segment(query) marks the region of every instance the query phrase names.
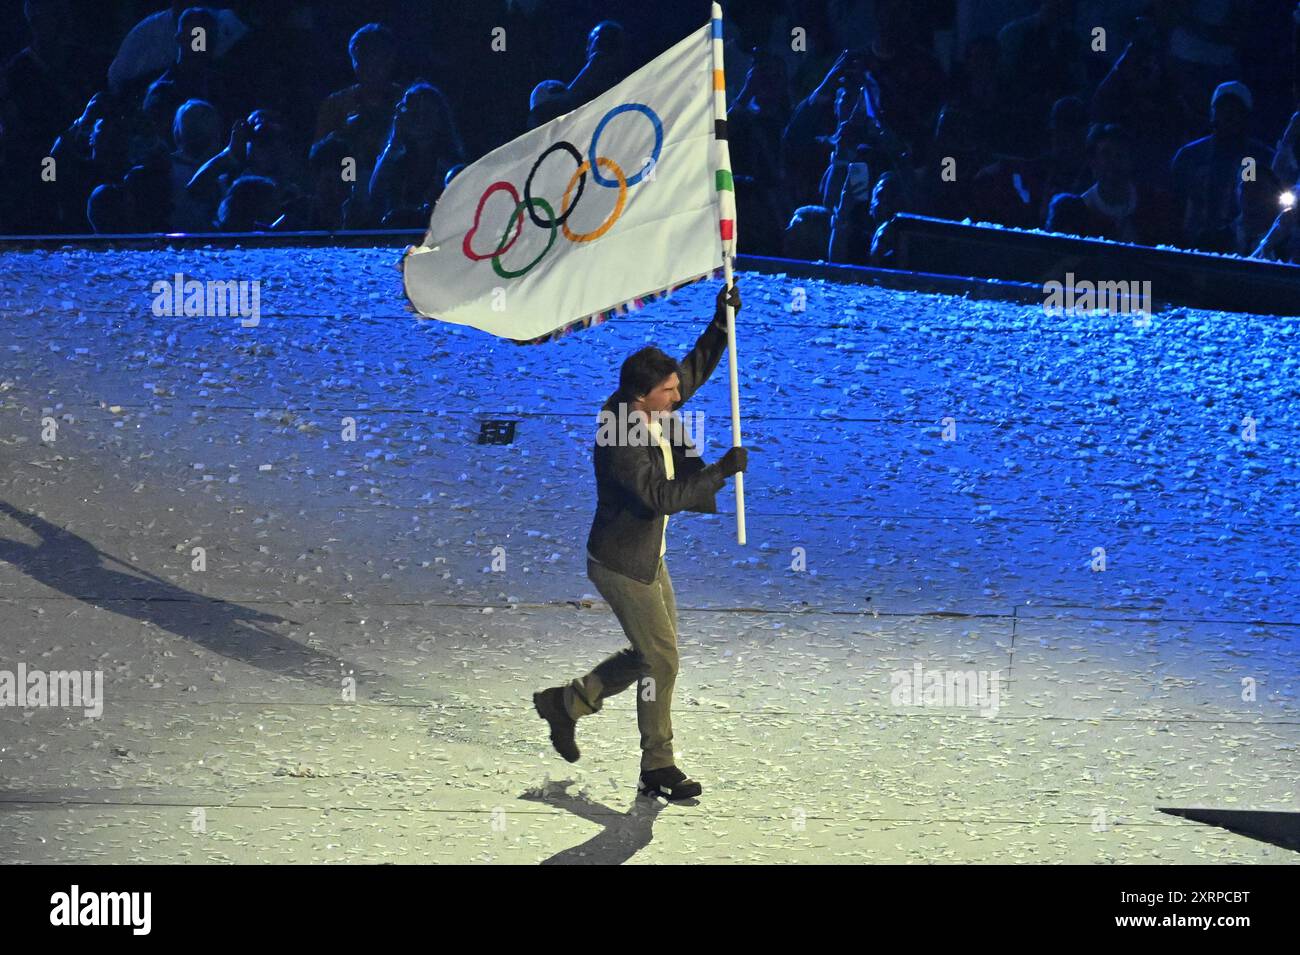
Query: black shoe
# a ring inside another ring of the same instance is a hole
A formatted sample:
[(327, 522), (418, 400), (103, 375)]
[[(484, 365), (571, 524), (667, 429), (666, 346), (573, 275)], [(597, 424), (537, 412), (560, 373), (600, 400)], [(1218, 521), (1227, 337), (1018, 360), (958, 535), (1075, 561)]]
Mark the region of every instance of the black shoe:
[(655, 797), (661, 796), (666, 799), (674, 801), (698, 797), (702, 792), (702, 785), (691, 779), (674, 765), (653, 770), (643, 770), (638, 783), (638, 792), (644, 795)]
[(575, 733), (576, 721), (568, 715), (564, 705), (564, 687), (555, 687), (533, 693), (533, 701), (539, 716), (547, 720), (550, 726), (550, 739), (556, 751), (571, 763), (579, 759), (580, 753), (575, 741)]

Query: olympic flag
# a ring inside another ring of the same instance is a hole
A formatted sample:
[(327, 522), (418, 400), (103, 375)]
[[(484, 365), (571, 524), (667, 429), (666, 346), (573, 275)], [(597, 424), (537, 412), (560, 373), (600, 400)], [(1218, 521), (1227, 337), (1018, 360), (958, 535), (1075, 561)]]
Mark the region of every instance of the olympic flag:
[(458, 173), (438, 200), (422, 244), (409, 248), (403, 259), (404, 290), (416, 312), (443, 321), (466, 325), (521, 343), (538, 343), (603, 321), (703, 277), (716, 275), (735, 250), (734, 201), (726, 139), (721, 56), (721, 9), (714, 3), (710, 24), (690, 35), (596, 99), (500, 147)]
[[(416, 312), (448, 322), (466, 325), (521, 343), (540, 343), (633, 309), (692, 281), (721, 274), (730, 286), (736, 239), (734, 192), (727, 139), (721, 5), (713, 2), (710, 22), (594, 100), (492, 151), (459, 173), (438, 199), (422, 244), (408, 249), (402, 261), (405, 293)], [(733, 309), (726, 307), (733, 446), (741, 446), (736, 338)], [(734, 475), (738, 543), (746, 543), (743, 473)]]

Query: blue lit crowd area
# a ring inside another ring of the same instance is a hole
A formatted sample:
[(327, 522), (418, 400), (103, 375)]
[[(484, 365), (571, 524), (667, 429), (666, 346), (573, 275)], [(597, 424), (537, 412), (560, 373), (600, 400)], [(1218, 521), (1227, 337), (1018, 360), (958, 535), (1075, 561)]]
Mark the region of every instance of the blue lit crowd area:
[[(895, 249), (887, 225), (898, 212), (1289, 262), (1298, 254), (1289, 197), (1298, 175), (1294, 3), (1283, 0), (1042, 0), (748, 0), (724, 5), (730, 139), (743, 252), (841, 263), (891, 265)], [(489, 0), (461, 3), (238, 2), (213, 4), (18, 0), (0, 26), (0, 170), (0, 234), (423, 229), (443, 188), (466, 163), (605, 91), (708, 18), (707, 4), (569, 0)]]

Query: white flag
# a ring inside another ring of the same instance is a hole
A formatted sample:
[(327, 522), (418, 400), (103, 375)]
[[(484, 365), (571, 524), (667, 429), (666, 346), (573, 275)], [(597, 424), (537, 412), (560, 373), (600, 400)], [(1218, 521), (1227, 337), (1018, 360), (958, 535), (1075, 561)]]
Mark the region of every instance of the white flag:
[(539, 342), (602, 321), (704, 276), (720, 275), (724, 250), (734, 251), (734, 197), (725, 134), (725, 105), (721, 106), (720, 13), (715, 5), (715, 19), (591, 102), (501, 146), (458, 173), (439, 198), (422, 244), (409, 249), (403, 260), (405, 293), (420, 314), (521, 342)]

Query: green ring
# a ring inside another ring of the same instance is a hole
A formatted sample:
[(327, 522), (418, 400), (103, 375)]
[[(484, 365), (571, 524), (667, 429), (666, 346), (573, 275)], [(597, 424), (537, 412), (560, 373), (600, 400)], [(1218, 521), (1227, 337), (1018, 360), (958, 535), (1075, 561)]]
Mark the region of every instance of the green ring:
[[(546, 200), (539, 198), (533, 198), (531, 203), (543, 207), (550, 221), (550, 240), (547, 245), (535, 259), (522, 269), (516, 270), (507, 270), (500, 265), (500, 255), (494, 255), (491, 260), (494, 271), (502, 278), (508, 279), (522, 276), (536, 266), (549, 251), (556, 241), (557, 233), (557, 226), (554, 210)], [(509, 218), (499, 247), (504, 245), (513, 223), (516, 217), (527, 204), (526, 200), (520, 200)]]

